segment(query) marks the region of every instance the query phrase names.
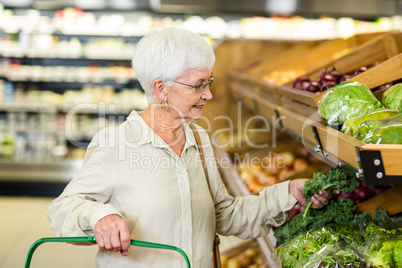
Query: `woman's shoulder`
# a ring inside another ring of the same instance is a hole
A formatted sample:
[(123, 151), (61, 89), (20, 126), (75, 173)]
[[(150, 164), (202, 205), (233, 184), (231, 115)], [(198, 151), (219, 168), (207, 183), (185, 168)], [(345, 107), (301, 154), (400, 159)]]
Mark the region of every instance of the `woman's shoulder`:
[(130, 127), (128, 127), (128, 122), (126, 121), (116, 126), (105, 127), (97, 132), (92, 139), (91, 143), (89, 144), (88, 148), (93, 147), (97, 147), (101, 146), (105, 148), (109, 147), (113, 147), (118, 144), (130, 138), (133, 134)]

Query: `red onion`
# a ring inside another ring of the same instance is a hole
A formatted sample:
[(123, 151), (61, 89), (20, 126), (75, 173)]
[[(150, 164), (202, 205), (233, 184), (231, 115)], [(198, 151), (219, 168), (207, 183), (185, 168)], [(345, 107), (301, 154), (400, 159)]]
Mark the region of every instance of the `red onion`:
[(309, 77), (305, 76), (301, 76), (297, 78), (296, 78), (293, 83), (293, 88), (300, 89), (304, 89), (305, 85), (306, 84), (311, 81), (310, 80)]
[(344, 75), (341, 71), (335, 69), (335, 67), (333, 67), (333, 70), (329, 71), (331, 72), (328, 72), (337, 83), (339, 83), (339, 82)]
[(317, 81), (310, 81), (312, 82), (307, 83), (304, 88), (304, 90), (311, 92), (319, 92), (321, 87), (320, 83)]
[(357, 75), (364, 72), (368, 70), (368, 68), (364, 66), (359, 68), (355, 71), (354, 75)]
[(352, 75), (345, 75), (340, 79), (339, 83), (343, 83), (348, 80), (352, 78), (354, 76)]

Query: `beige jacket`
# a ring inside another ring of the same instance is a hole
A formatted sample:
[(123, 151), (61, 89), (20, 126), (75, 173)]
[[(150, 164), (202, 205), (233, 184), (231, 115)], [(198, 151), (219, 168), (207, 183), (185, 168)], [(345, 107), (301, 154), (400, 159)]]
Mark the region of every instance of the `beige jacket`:
[[(48, 216), (50, 227), (57, 236), (80, 236), (93, 235), (94, 226), (101, 218), (111, 214), (118, 214), (127, 221), (131, 234), (130, 238), (175, 246), (185, 250), (193, 268), (210, 267), (211, 252), (215, 231), (222, 235), (234, 235), (241, 238), (254, 238), (267, 234), (272, 226), (278, 226), (284, 222), (287, 211), (293, 207), (297, 200), (288, 192), (288, 181), (265, 189), (257, 196), (233, 197), (228, 194), (217, 169), (211, 144), (205, 130), (200, 133), (204, 148), (213, 197), (210, 194), (192, 131), (188, 124), (184, 124), (186, 143), (181, 157), (177, 156), (166, 143), (149, 128), (137, 112), (133, 111), (125, 122), (116, 128), (108, 128), (101, 131), (95, 136), (89, 146), (81, 169), (59, 197), (54, 200), (50, 206)], [(127, 258), (115, 252), (98, 252), (96, 259), (97, 267), (186, 267), (184, 260), (180, 254), (174, 251), (137, 247), (131, 247)]]

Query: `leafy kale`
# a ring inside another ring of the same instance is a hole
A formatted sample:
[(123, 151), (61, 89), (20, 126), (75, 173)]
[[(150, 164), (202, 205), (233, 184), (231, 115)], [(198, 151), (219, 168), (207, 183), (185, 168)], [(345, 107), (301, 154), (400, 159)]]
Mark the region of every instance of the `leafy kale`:
[(383, 210), (380, 206), (376, 208), (375, 214), (375, 218), (376, 222), (382, 225), (387, 225), (392, 223), (401, 222), (402, 222), (402, 217), (390, 217), (386, 211), (384, 208)]
[(307, 217), (308, 213), (309, 213), (312, 202), (311, 198), (321, 190), (325, 190), (329, 191), (334, 189), (338, 189), (341, 193), (348, 193), (353, 192), (356, 187), (360, 186), (355, 176), (350, 176), (342, 167), (338, 166), (330, 169), (327, 175), (322, 174), (324, 173), (318, 172), (313, 174), (313, 179), (310, 181), (306, 181), (303, 190), (303, 195), (307, 200), (311, 200), (307, 204), (302, 217)]
[(331, 199), (328, 205), (323, 208), (319, 209), (312, 210), (310, 214), (304, 218), (302, 214), (297, 215), (291, 221), (287, 222), (273, 232), (277, 240), (277, 246), (278, 246), (302, 233), (312, 229), (313, 230), (317, 230), (327, 225), (335, 223), (344, 223), (354, 220), (356, 208), (352, 200), (348, 199), (338, 198), (337, 202)]
[(357, 214), (355, 215), (353, 220), (352, 223), (358, 226), (363, 226), (372, 220), (372, 216), (371, 213), (364, 212), (363, 214)]
[(384, 225), (391, 223), (391, 219), (387, 213), (386, 210), (379, 207), (377, 207), (375, 213), (375, 218), (377, 222), (381, 224), (386, 224)]

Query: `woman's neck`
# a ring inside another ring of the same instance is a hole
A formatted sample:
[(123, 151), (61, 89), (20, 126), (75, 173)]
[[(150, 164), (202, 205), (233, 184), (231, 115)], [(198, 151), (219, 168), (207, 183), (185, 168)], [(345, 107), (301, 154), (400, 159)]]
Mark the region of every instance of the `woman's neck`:
[(181, 118), (175, 118), (173, 114), (167, 110), (162, 109), (157, 105), (153, 104), (148, 106), (146, 110), (142, 113), (140, 115), (150, 128), (168, 144), (172, 147), (176, 145), (181, 142), (184, 137), (184, 133), (182, 127), (185, 121)]

